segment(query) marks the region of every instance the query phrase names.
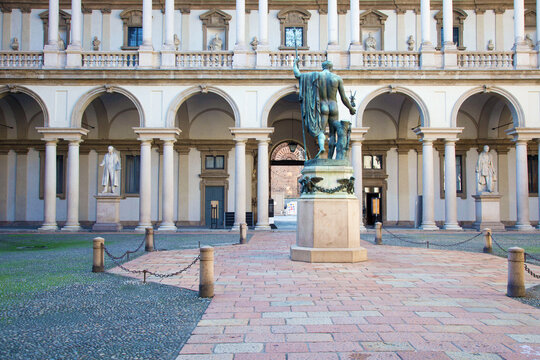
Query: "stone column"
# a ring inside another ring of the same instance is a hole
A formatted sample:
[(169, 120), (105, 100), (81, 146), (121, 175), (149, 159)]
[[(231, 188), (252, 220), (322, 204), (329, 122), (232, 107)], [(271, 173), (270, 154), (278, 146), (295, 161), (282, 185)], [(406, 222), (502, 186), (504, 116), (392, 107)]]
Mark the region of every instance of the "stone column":
[(359, 205), (360, 209), (359, 211), (360, 217), (359, 221), (360, 231), (365, 231), (366, 229), (363, 223), (363, 177), (362, 154), (362, 140), (355, 139), (351, 138), (351, 160), (353, 168), (353, 172), (355, 180), (354, 188), (355, 190), (355, 194), (359, 200)]
[(257, 172), (258, 176), (257, 183), (257, 219), (256, 230), (270, 230), (268, 214), (269, 184), (269, 167), (268, 146), (270, 139), (268, 138), (258, 140), (258, 165)]
[(486, 45), (484, 37), (486, 35), (484, 34), (485, 28), (484, 22), (485, 14), (485, 9), (477, 9), (475, 10), (476, 16), (476, 45), (477, 43), (476, 50), (479, 51), (485, 51), (486, 49)]
[(4, 7), (0, 10), (2, 10), (2, 49), (5, 50), (11, 50), (11, 25), (12, 9), (9, 7)]
[(71, 19), (71, 31), (70, 44), (72, 47), (81, 48), (81, 18), (82, 14), (81, 9), (81, 0), (72, 0)]
[(162, 221), (157, 231), (176, 231), (176, 227), (173, 220), (174, 208), (174, 150), (173, 145), (176, 140), (166, 139), (163, 144), (163, 175), (162, 198)]
[(444, 171), (445, 193), (445, 222), (444, 229), (451, 230), (461, 230), (461, 228), (458, 224), (457, 219), (457, 204), (456, 187), (457, 183), (456, 174), (455, 147), (456, 139), (445, 139), (445, 158), (444, 165), (445, 173)]
[(81, 140), (69, 140), (67, 172), (67, 220), (65, 226), (61, 229), (64, 231), (80, 231), (79, 216), (79, 145)]
[(259, 0), (259, 10), (258, 8), (259, 14), (259, 46), (268, 46), (268, 0)]
[(136, 231), (144, 232), (146, 227), (152, 227), (151, 218), (151, 170), (152, 172), (151, 163), (151, 139), (138, 139), (141, 141), (140, 160), (140, 177), (139, 222)]
[[(537, 16), (536, 19), (536, 33), (537, 39), (536, 48), (537, 52), (540, 48), (540, 16)], [(537, 1), (536, 4), (536, 14), (540, 14), (540, 1)]]
[(44, 221), (39, 230), (46, 231), (53, 231), (57, 230), (56, 215), (56, 153), (57, 139), (43, 139), (46, 141), (45, 152), (45, 165), (44, 188)]
[(420, 228), (424, 230), (438, 230), (434, 220), (434, 192), (433, 147), (433, 139), (428, 139), (424, 138), (422, 141), (422, 192), (423, 197), (422, 206), (423, 204), (422, 213), (422, 223)]
[(337, 4), (337, 0), (328, 0), (328, 44), (329, 47), (338, 45), (338, 17)]
[(350, 7), (351, 11), (350, 15), (351, 41), (351, 45), (360, 45), (360, 26), (359, 19), (360, 13), (359, 0), (350, 0)]
[(26, 51), (30, 50), (30, 33), (31, 13), (31, 9), (29, 8), (21, 8), (22, 18), (22, 28), (21, 35), (20, 48), (22, 51)]
[(529, 214), (528, 172), (527, 165), (527, 140), (516, 139), (516, 194), (517, 216), (517, 221), (515, 227), (518, 230), (532, 230), (532, 226), (530, 225)]
[(236, 48), (240, 49), (244, 49), (246, 47), (245, 36), (245, 0), (236, 0)]
[(443, 41), (441, 45), (445, 46), (448, 45), (453, 45), (453, 7), (452, 0), (443, 0)]
[(104, 51), (109, 51), (110, 49), (111, 19), (111, 10), (109, 9), (103, 9), (101, 10), (102, 16), (102, 29), (101, 50)]
[(165, 26), (164, 43), (168, 49), (169, 48), (174, 49), (174, 0), (165, 0)]
[(430, 0), (421, 0), (421, 35), (422, 46), (427, 45), (432, 45), (431, 41), (430, 26), (430, 21), (431, 17), (430, 12)]
[(247, 222), (246, 221), (246, 182), (245, 169), (246, 165), (245, 160), (245, 149), (247, 140), (242, 138), (235, 138), (235, 221), (232, 229), (238, 230), (240, 224)]
[(143, 33), (143, 41), (142, 46), (146, 48), (152, 48), (152, 0), (143, 0), (143, 9), (142, 13), (143, 13), (142, 17), (143, 17), (142, 21)]
[(49, 0), (49, 7), (48, 30), (48, 41), (47, 45), (58, 47), (59, 11), (59, 0)]
[(525, 31), (524, 22), (524, 0), (514, 0), (514, 26), (515, 44), (521, 44), (525, 41), (524, 29)]

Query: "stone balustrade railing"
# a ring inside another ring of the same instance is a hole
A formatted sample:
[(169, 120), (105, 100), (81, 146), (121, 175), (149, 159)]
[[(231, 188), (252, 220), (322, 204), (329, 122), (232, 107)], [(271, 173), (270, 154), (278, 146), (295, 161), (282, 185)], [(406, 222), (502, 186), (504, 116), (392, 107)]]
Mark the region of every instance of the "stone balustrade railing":
[[(517, 58), (515, 53), (511, 51), (457, 51), (457, 63), (458, 69), (467, 70), (510, 70), (516, 68), (533, 70), (538, 69), (538, 58), (540, 54), (535, 51), (530, 51), (519, 59), (528, 59), (525, 64), (516, 64)], [(362, 51), (356, 61), (350, 68), (359, 69), (398, 70), (422, 70), (421, 62), (422, 54), (418, 52), (377, 51)], [(159, 68), (161, 52), (157, 51), (153, 53), (151, 65), (147, 65), (139, 64), (139, 51), (118, 51), (114, 52), (94, 51), (88, 51), (81, 54), (81, 69), (138, 69), (140, 65), (144, 68)], [(244, 64), (236, 63), (235, 54), (231, 51), (199, 51), (195, 52), (176, 52), (174, 68), (181, 69), (221, 69), (250, 68), (257, 69), (254, 60)], [(0, 69), (39, 69), (45, 66), (43, 52), (35, 51), (0, 51)], [(256, 53), (257, 59), (261, 56), (268, 56), (262, 68), (281, 69), (291, 69), (295, 58), (295, 51), (275, 51), (267, 53)], [(304, 69), (320, 69), (322, 64), (327, 58), (326, 52), (300, 51), (298, 55), (300, 59), (300, 67)], [(346, 63), (347, 52), (342, 52), (342, 63)], [(54, 66), (47, 65), (48, 68), (62, 68), (64, 65)], [(67, 53), (60, 52), (64, 59)], [(251, 53), (252, 59), (255, 59), (255, 53)], [(436, 68), (441, 68), (440, 63)], [(437, 52), (439, 56), (443, 53)], [(334, 66), (339, 69), (342, 67)]]
[[(269, 54), (270, 58), (270, 68), (283, 68), (292, 69), (295, 56), (295, 51), (279, 51), (277, 52), (272, 52)], [(298, 56), (300, 60), (299, 63), (300, 67), (305, 68), (315, 68), (320, 69), (322, 64), (326, 59), (326, 52), (299, 52)]]
[(101, 69), (105, 68), (120, 69), (136, 69), (139, 63), (139, 55), (137, 51), (123, 51), (119, 52), (86, 52), (82, 54), (82, 68), (86, 68)]
[(43, 53), (40, 51), (0, 51), (0, 68), (32, 68), (34, 69), (43, 67)]
[(498, 70), (503, 69), (512, 69), (514, 65), (514, 52), (503, 52), (485, 51), (483, 52), (458, 52), (458, 67), (462, 69), (494, 69)]
[(233, 52), (223, 51), (201, 51), (199, 52), (178, 52), (176, 55), (176, 68), (232, 68), (233, 60)]
[(374, 51), (367, 51), (363, 53), (363, 67), (366, 68), (389, 69), (418, 69), (420, 66), (420, 55), (416, 52), (396, 52)]

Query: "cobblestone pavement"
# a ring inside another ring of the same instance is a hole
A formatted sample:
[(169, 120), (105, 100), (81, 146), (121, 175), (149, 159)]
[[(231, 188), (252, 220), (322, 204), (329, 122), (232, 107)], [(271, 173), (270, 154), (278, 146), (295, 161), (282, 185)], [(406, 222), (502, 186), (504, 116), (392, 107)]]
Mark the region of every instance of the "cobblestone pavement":
[[(506, 260), (492, 255), (391, 246), (376, 246), (363, 242), (368, 251), (369, 261), (353, 264), (313, 264), (289, 261), (289, 248), (294, 242), (294, 233), (256, 233), (247, 245), (215, 248), (215, 297), (176, 360), (216, 360), (271, 359), (275, 360), (326, 359), (354, 360), (359, 359), (540, 359), (540, 311), (505, 296), (507, 271)], [(136, 269), (146, 268), (159, 271), (174, 271), (198, 254), (195, 249), (147, 254), (126, 265)], [(194, 289), (198, 287), (198, 272), (196, 267), (180, 278), (165, 279), (160, 282)], [(539, 282), (526, 274), (528, 285)], [(539, 273), (539, 266), (531, 266)]]

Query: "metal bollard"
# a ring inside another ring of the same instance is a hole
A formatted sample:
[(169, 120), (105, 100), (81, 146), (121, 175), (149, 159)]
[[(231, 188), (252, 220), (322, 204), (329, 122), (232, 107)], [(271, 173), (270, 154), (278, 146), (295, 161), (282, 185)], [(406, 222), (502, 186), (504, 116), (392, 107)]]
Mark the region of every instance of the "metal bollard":
[(382, 223), (380, 222), (376, 222), (375, 225), (376, 232), (375, 239), (375, 244), (380, 245), (382, 244)]
[(97, 237), (93, 239), (93, 261), (92, 272), (104, 272), (104, 238), (98, 237)]
[(145, 250), (146, 252), (150, 252), (154, 251), (154, 230), (152, 227), (149, 227), (145, 228)]
[(200, 276), (199, 293), (199, 297), (206, 298), (210, 298), (214, 296), (214, 248), (209, 246), (204, 246), (200, 248)]
[(486, 228), (482, 231), (484, 231), (485, 241), (485, 245), (483, 249), (483, 252), (486, 253), (492, 253), (492, 235), (491, 230), (490, 228)]
[(507, 292), (507, 296), (514, 297), (522, 297), (526, 294), (525, 290), (524, 277), (524, 262), (525, 258), (524, 253), (524, 249), (517, 247), (513, 247), (508, 249), (508, 275)]
[(246, 244), (247, 242), (247, 224), (245, 223), (241, 223), (239, 228), (240, 230), (240, 244)]

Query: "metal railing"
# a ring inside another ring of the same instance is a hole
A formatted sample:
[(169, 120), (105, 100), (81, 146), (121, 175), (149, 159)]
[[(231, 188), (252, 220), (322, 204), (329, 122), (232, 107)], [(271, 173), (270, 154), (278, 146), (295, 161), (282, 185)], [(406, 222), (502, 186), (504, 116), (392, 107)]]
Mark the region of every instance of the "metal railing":
[(43, 65), (43, 53), (40, 51), (0, 51), (0, 68), (41, 68)]

